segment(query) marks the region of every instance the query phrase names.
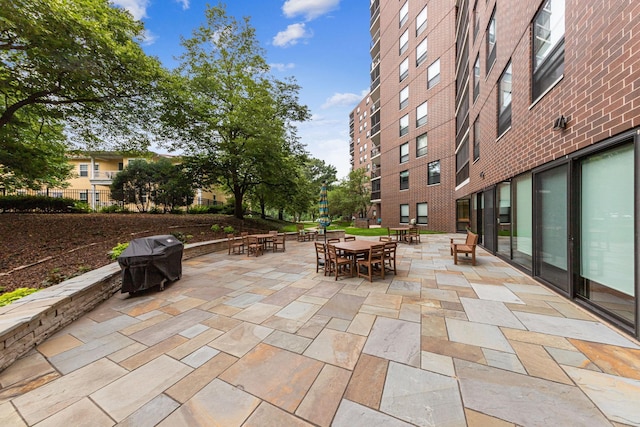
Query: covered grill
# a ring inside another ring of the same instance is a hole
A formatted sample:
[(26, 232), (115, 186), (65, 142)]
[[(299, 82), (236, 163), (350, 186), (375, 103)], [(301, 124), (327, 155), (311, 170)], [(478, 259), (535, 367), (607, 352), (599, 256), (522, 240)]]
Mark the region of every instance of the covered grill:
[(183, 244), (178, 239), (171, 235), (161, 235), (135, 239), (129, 242), (128, 246), (117, 259), (122, 271), (122, 293), (128, 292), (133, 293), (159, 285), (162, 290), (166, 281), (175, 281), (180, 279), (182, 271), (181, 263), (183, 250)]

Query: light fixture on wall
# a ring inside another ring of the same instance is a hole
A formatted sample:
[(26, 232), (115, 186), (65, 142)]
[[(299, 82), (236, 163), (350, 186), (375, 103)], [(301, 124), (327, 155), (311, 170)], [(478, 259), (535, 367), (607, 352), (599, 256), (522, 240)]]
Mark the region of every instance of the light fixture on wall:
[(485, 174), (483, 170), (482, 172), (480, 172), (479, 176), (481, 176), (479, 177), (483, 179), (485, 178)]
[(567, 119), (562, 115), (554, 120), (553, 130), (562, 130), (566, 129), (567, 123)]

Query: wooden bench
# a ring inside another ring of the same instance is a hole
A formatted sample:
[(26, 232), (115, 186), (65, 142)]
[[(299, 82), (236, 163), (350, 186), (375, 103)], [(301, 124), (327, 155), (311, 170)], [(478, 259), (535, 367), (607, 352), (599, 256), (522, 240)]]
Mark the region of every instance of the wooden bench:
[(470, 253), (472, 256), (472, 265), (476, 266), (476, 248), (478, 240), (478, 235), (469, 231), (467, 235), (466, 239), (464, 243), (456, 243), (454, 238), (450, 238), (450, 250), (451, 254), (454, 258), (454, 264), (458, 265), (458, 254), (463, 253), (468, 257)]

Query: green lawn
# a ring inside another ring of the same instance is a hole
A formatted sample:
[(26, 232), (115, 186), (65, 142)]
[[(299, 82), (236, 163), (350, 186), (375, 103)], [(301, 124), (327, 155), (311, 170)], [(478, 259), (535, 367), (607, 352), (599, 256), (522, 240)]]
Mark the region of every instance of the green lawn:
[[(388, 232), (387, 228), (367, 228), (369, 229), (352, 227), (350, 221), (338, 221), (333, 223), (326, 229), (331, 230), (345, 230), (345, 234), (360, 236), (387, 236)], [(296, 224), (290, 224), (281, 228), (281, 231), (286, 232), (296, 232)], [(312, 228), (317, 227), (317, 223), (311, 222), (305, 222), (304, 224), (305, 228)], [(428, 230), (421, 230), (419, 234), (441, 234), (439, 232)]]

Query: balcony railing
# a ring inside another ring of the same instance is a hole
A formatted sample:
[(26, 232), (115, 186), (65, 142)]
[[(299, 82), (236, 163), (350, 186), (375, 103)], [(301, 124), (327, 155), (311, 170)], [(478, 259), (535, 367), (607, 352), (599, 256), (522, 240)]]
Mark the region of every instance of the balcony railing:
[(373, 147), (370, 153), (371, 158), (372, 158), (380, 154), (380, 149), (377, 147)]
[(381, 191), (372, 191), (371, 194), (371, 201), (378, 200), (382, 199), (381, 198)]

